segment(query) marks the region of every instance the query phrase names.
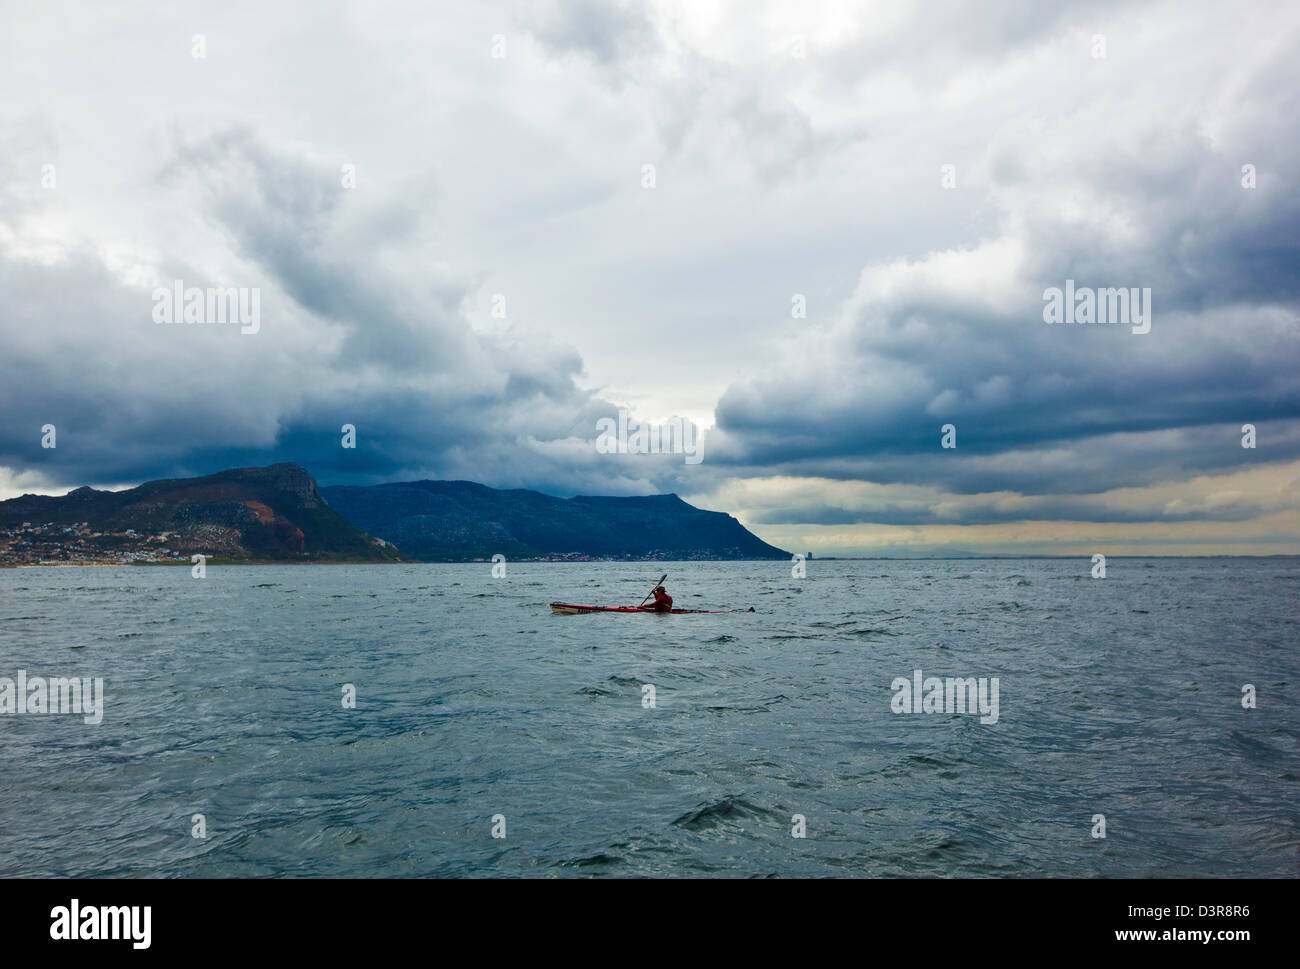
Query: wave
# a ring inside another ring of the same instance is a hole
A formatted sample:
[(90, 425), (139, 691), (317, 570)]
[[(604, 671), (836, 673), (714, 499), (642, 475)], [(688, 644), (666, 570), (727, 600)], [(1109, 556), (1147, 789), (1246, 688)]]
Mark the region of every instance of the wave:
[(685, 813), (672, 822), (673, 826), (694, 830), (701, 830), (736, 823), (750, 818), (763, 819), (784, 819), (784, 813), (757, 805), (738, 795), (729, 795)]

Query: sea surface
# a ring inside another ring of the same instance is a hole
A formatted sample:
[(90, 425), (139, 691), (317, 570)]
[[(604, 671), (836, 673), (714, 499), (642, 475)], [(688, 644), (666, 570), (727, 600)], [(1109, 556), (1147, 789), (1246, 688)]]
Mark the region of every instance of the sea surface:
[[(0, 569), (0, 675), (103, 677), (106, 702), (101, 725), (74, 715), (0, 714), (0, 876), (596, 876), (805, 876), (1296, 877), (1300, 855), (1300, 559), (1112, 559), (1099, 580), (1087, 560), (810, 561), (801, 580), (787, 563), (509, 564), (502, 579), (484, 565), (209, 567), (203, 580), (176, 566)], [(982, 723), (978, 713), (894, 713), (893, 680), (922, 676), (998, 678), (998, 722)], [(679, 608), (755, 607), (753, 614), (551, 616), (548, 601), (635, 604), (664, 570)], [(355, 709), (343, 707), (344, 684), (356, 687)], [(1256, 708), (1242, 707), (1245, 685), (1255, 688)]]

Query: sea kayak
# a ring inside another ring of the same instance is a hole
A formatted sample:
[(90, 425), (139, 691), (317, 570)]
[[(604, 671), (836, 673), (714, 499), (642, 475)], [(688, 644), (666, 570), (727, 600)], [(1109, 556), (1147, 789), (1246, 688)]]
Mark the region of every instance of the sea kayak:
[[(613, 606), (598, 606), (551, 602), (550, 607), (554, 614), (578, 614), (600, 612), (655, 614), (659, 611), (649, 607)], [(741, 612), (754, 612), (752, 607), (745, 610), (720, 610), (676, 609), (668, 610), (668, 614), (719, 614)]]

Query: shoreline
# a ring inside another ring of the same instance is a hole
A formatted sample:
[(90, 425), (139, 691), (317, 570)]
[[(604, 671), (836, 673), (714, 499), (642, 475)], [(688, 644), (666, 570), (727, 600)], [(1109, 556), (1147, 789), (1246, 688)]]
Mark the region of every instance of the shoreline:
[[(492, 560), (434, 560), (376, 561), (372, 562), (340, 560), (314, 561), (255, 560), (224, 560), (208, 558), (204, 564), (210, 566), (354, 566), (439, 565), (492, 565)], [(961, 562), (996, 561), (1058, 560), (1087, 559), (1087, 555), (1005, 555), (997, 556), (851, 557), (829, 557), (806, 560), (813, 563), (870, 561), (874, 562), (907, 563), (944, 561)], [(622, 564), (681, 564), (727, 562), (775, 562), (788, 563), (788, 559), (753, 558), (719, 558), (715, 559), (596, 559), (576, 561), (538, 559), (508, 559), (511, 564), (532, 564), (564, 566)], [(194, 563), (187, 561), (159, 561), (155, 562), (118, 562), (0, 563), (0, 569), (78, 568), (93, 567), (119, 568), (154, 567), (191, 567)], [(1283, 554), (1269, 555), (1110, 555), (1109, 560), (1164, 559), (1172, 560), (1203, 559), (1281, 560), (1300, 559), (1300, 554)]]

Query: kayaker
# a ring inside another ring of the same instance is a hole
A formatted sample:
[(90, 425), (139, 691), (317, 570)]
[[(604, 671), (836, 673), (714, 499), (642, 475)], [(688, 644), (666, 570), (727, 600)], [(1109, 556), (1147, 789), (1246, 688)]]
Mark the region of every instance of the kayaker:
[(673, 602), (672, 597), (668, 595), (663, 585), (659, 585), (653, 590), (654, 602), (650, 604), (649, 608), (658, 611), (671, 611)]

